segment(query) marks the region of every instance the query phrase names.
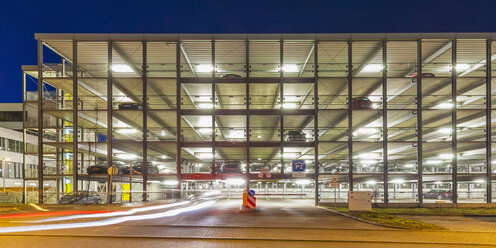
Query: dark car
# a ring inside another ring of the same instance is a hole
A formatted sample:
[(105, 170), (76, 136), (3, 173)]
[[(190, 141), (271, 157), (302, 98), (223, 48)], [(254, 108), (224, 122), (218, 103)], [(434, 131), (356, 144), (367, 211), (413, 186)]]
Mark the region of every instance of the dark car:
[(440, 200), (445, 199), (452, 199), (452, 195), (451, 190), (430, 190), (430, 191), (424, 194), (424, 198), (427, 199), (436, 199)]
[[(433, 78), (437, 76), (433, 73), (422, 73), (422, 78)], [(412, 83), (416, 83), (417, 81), (417, 74), (413, 74), (406, 76), (408, 77), (412, 77)]]
[[(132, 174), (142, 175), (143, 169), (142, 162), (137, 162), (133, 164), (132, 169)], [(148, 167), (148, 173), (151, 174), (159, 174), (159, 170), (157, 166), (150, 162), (147, 163)], [(121, 170), (122, 168), (122, 173), (125, 174), (129, 174), (130, 172), (130, 166), (123, 166), (119, 168)]]
[(142, 105), (137, 103), (122, 103), (118, 105), (118, 109), (121, 110), (142, 110)]
[[(108, 172), (108, 168), (106, 162), (100, 162), (100, 163), (96, 165), (92, 165), (87, 167), (87, 173), (91, 175), (107, 174)], [(121, 164), (113, 163), (113, 167), (114, 166), (118, 168), (118, 174), (122, 174), (122, 166)]]
[(241, 77), (240, 75), (236, 74), (224, 74), (220, 77), (227, 78), (237, 78)]
[(79, 191), (77, 194), (77, 199), (74, 198), (74, 196), (73, 192), (66, 194), (58, 200), (59, 205), (60, 204), (100, 204), (102, 200), (101, 199), (97, 192), (93, 191), (87, 192), (89, 191)]
[(306, 134), (301, 131), (289, 131), (287, 137), (287, 141), (306, 141)]
[[(351, 102), (352, 108), (353, 109), (373, 109), (373, 102), (367, 97), (356, 97), (352, 99), (352, 104)], [(347, 105), (346, 108), (347, 110), (349, 107), (349, 105)]]
[(217, 172), (220, 173), (242, 173), (241, 169), (241, 165), (240, 161), (228, 160), (221, 165), (221, 166), (217, 168)]

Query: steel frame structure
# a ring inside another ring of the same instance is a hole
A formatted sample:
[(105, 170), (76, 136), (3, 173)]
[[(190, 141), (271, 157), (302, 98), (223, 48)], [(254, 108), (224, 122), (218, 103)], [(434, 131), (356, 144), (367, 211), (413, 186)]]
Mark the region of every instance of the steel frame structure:
[[(319, 43), (329, 41), (347, 42), (347, 103), (349, 107), (354, 96), (353, 85), (355, 68), (352, 58), (354, 41), (381, 41), (383, 69), (381, 78), (382, 94), (382, 136), (383, 181), (384, 203), (389, 204), (388, 181), (389, 174), (388, 167), (388, 71), (388, 41), (417, 41), (416, 61), (416, 74), (422, 75), (422, 40), (437, 36), (426, 34), (391, 34), (371, 36), (352, 34), (342, 35), (314, 35), (312, 40), (314, 61), (313, 78), (297, 80), (313, 83), (313, 110), (286, 110), (283, 106), (285, 84), (289, 82), (283, 71), (284, 59), (284, 44), (287, 39), (303, 37), (308, 41), (309, 36), (293, 35), (283, 35), (278, 39), (280, 47), (279, 94), (281, 109), (257, 110), (250, 108), (250, 85), (258, 80), (250, 76), (250, 42), (260, 37), (271, 39), (275, 36), (253, 35), (244, 37), (245, 47), (246, 76), (243, 80), (245, 86), (245, 108), (236, 110), (216, 109), (210, 110), (182, 109), (181, 90), (184, 83), (195, 82), (195, 79), (182, 77), (181, 54), (183, 40), (204, 39), (209, 36), (198, 35), (157, 36), (131, 36), (123, 41), (142, 42), (142, 58), (143, 64), (141, 77), (143, 90), (142, 102), (143, 132), (142, 143), (144, 168), (142, 173), (143, 191), (142, 200), (147, 202), (148, 160), (148, 110), (149, 112), (147, 49), (147, 42), (170, 41), (176, 42), (176, 115), (177, 121), (176, 150), (177, 190), (182, 193), (182, 148), (192, 144), (181, 139), (182, 115), (212, 115), (212, 133), (216, 131), (216, 117), (231, 114), (246, 115), (246, 142), (241, 142), (235, 147), (243, 147), (246, 155), (246, 189), (250, 188), (250, 147), (278, 147), (280, 151), (281, 174), (280, 179), (285, 179), (284, 165), (286, 161), (283, 156), (285, 148), (293, 146), (284, 140), (284, 115), (307, 115), (312, 116), (314, 123), (313, 129), (314, 141), (305, 146), (312, 147), (314, 154), (314, 173), (308, 177), (314, 179), (315, 187), (315, 204), (319, 205), (319, 127), (318, 123), (319, 107)], [(73, 131), (74, 137), (72, 141), (74, 197), (78, 196), (78, 151), (79, 147), (78, 130), (79, 107), (78, 94), (78, 42), (104, 41), (108, 43), (107, 94), (107, 166), (112, 165), (113, 155), (113, 97), (112, 49), (113, 43), (120, 40), (110, 35), (63, 34), (59, 35), (37, 34), (38, 44), (38, 133), (38, 198), (39, 203), (44, 203), (44, 159), (43, 154), (44, 138), (44, 97), (43, 40), (55, 37), (70, 38), (73, 43), (72, 78), (73, 86)], [(459, 37), (473, 38), (477, 34), (455, 35), (442, 33), (441, 38), (451, 38), (451, 62), (452, 66), (451, 77), (451, 97), (453, 104), (451, 111), (451, 132), (452, 167), (451, 178), (452, 192), (456, 196), (458, 188), (457, 154), (458, 150), (457, 127), (457, 108), (456, 104), (457, 94), (457, 41)], [(486, 128), (485, 146), (486, 154), (486, 203), (492, 203), (492, 149), (491, 126), (492, 92), (491, 81), (493, 80), (491, 71), (492, 43), (493, 34), (483, 34), (486, 41), (486, 83)], [(280, 141), (261, 145), (250, 139), (250, 116), (257, 113), (278, 115), (280, 126)], [(422, 76), (417, 76), (416, 88), (416, 118), (417, 184), (418, 204), (423, 205), (423, 164), (423, 114)], [(346, 110), (347, 116), (348, 182), (350, 190), (354, 188), (355, 168), (353, 153), (353, 111), (351, 107)], [(213, 136), (212, 141), (201, 142), (200, 147), (211, 147), (212, 157), (212, 175), (215, 179), (216, 167), (216, 160), (215, 156), (217, 148), (227, 146)], [(211, 94), (214, 107), (217, 100), (216, 84), (217, 80), (214, 68), (212, 74), (210, 79), (200, 78), (196, 81), (210, 83), (212, 87)], [(215, 45), (218, 40), (210, 35), (211, 49), (211, 63), (215, 69), (216, 61)], [(107, 177), (107, 195), (108, 203), (112, 203), (112, 187), (110, 177)], [(457, 197), (453, 198), (453, 203), (457, 203)], [(24, 97), (26, 90), (24, 85)]]

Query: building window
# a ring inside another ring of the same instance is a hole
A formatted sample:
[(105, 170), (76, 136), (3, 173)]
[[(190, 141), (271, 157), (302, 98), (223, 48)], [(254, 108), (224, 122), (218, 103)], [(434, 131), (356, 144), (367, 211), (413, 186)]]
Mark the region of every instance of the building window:
[(22, 121), (22, 111), (2, 111), (4, 112), (0, 112), (0, 121), (5, 122), (18, 122)]

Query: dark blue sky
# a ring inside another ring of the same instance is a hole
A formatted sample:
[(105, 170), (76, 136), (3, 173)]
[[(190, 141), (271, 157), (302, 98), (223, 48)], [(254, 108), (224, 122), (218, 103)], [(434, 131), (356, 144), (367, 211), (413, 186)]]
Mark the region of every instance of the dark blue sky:
[(496, 32), (496, 0), (451, 1), (421, 0), (414, 1), (400, 0), (338, 0), (316, 1), (307, 0), (293, 1), (235, 1), (209, 1), (177, 0), (147, 1), (143, 0), (131, 1), (94, 1), (90, 0), (70, 1), (39, 1), (5, 0), (0, 7), (0, 102), (20, 102), (22, 94), (22, 81), (21, 64), (36, 64), (36, 44), (33, 33), (305, 33), (422, 32)]

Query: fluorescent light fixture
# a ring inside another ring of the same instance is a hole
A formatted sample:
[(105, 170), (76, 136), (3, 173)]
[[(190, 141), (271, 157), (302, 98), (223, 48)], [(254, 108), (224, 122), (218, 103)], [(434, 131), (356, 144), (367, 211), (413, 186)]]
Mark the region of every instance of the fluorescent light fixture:
[(125, 153), (121, 154), (116, 154), (116, 157), (120, 159), (127, 160), (133, 160), (137, 158), (137, 155), (133, 154)]
[(299, 153), (284, 153), (283, 156), (283, 158), (288, 159), (295, 159), (301, 154)]
[(449, 109), (453, 108), (453, 104), (451, 103), (445, 102), (447, 103), (442, 103), (435, 106), (434, 108), (443, 109)]
[(167, 185), (177, 185), (178, 183), (178, 181), (176, 180), (166, 180), (168, 181), (163, 181), (162, 184)]
[(226, 138), (236, 139), (240, 139), (245, 137), (245, 133), (244, 130), (228, 130), (230, 131), (226, 132)]
[(444, 134), (451, 134), (452, 132), (452, 128), (442, 128), (438, 130), (439, 133)]
[(260, 135), (256, 137), (259, 139), (261, 139), (263, 137)]
[(458, 71), (462, 70), (460, 71), (466, 70), (471, 67), (470, 66), (469, 64), (456, 64), (455, 69), (456, 67), (457, 72)]
[(365, 183), (371, 185), (375, 185), (377, 182), (373, 180), (368, 180), (370, 181), (366, 181)]
[(166, 134), (164, 130), (161, 131), (161, 136), (165, 136)]
[(213, 70), (213, 66), (209, 64), (198, 64), (196, 68), (196, 72), (205, 73), (214, 71)]
[(311, 183), (311, 181), (307, 179), (299, 179), (301, 180), (296, 180), (295, 183), (301, 185), (307, 185)]
[(362, 159), (366, 159), (377, 158), (381, 157), (378, 154), (374, 153), (361, 153), (363, 154), (359, 154), (358, 157)]
[(297, 108), (297, 104), (295, 103), (283, 103), (282, 106), (284, 109), (295, 109)]
[(427, 164), (431, 165), (440, 164), (443, 162), (439, 160), (427, 160), (426, 163)]
[(124, 134), (132, 134), (137, 133), (137, 130), (135, 129), (120, 129), (116, 130), (117, 133)]
[(245, 183), (245, 180), (241, 178), (229, 178), (225, 180), (226, 183), (232, 185), (240, 185)]
[(378, 132), (378, 129), (374, 128), (361, 128), (359, 129), (358, 129), (354, 132), (353, 133), (354, 136), (356, 136), (360, 134), (374, 134)]
[(313, 160), (305, 160), (306, 165), (307, 164), (309, 164), (313, 163)]
[(161, 159), (166, 159), (168, 157), (165, 155), (161, 155)]
[(261, 161), (263, 159), (261, 158), (257, 158), (258, 161)]
[(433, 183), (437, 184), (442, 184), (442, 182), (440, 181), (437, 181)]
[(380, 106), (374, 103), (372, 105), (373, 110), (374, 109), (378, 109), (379, 107)]
[(282, 70), (283, 68), (283, 72), (298, 72), (299, 70), (297, 65), (293, 64), (286, 64), (288, 65), (283, 65)]
[(369, 64), (365, 66), (361, 71), (362, 72), (381, 72), (383, 68), (383, 65), (379, 64)]
[(405, 164), (404, 167), (407, 168), (412, 168), (416, 165), (412, 164)]
[(451, 159), (453, 158), (453, 154), (449, 153), (445, 153), (447, 154), (441, 154), (440, 153), (439, 158), (444, 159)]
[(212, 128), (199, 128), (198, 131), (199, 132), (202, 134), (211, 134), (212, 132)]
[(211, 103), (200, 103), (196, 106), (198, 106), (198, 108), (203, 109), (211, 109), (213, 108), (213, 104)]
[(213, 157), (212, 153), (198, 153), (196, 156), (202, 159), (207, 159), (211, 158), (209, 159), (213, 158)]
[(483, 179), (478, 179), (473, 181), (476, 183), (483, 183), (487, 182)]
[(401, 179), (394, 179), (390, 181), (391, 183), (400, 184), (405, 182), (405, 180)]
[(360, 160), (360, 163), (366, 165), (371, 165), (377, 163), (377, 160), (373, 160), (365, 159), (364, 160)]
[(134, 72), (127, 64), (115, 64), (111, 66), (113, 67), (112, 68), (113, 72), (125, 73)]

